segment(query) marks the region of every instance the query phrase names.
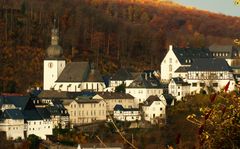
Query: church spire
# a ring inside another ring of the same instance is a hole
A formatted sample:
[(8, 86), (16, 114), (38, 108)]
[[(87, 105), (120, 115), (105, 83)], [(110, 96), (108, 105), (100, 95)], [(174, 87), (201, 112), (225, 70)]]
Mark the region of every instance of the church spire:
[(57, 27), (56, 26), (56, 20), (54, 17), (54, 28), (52, 30), (51, 41), (51, 45), (58, 45), (59, 37), (59, 32)]

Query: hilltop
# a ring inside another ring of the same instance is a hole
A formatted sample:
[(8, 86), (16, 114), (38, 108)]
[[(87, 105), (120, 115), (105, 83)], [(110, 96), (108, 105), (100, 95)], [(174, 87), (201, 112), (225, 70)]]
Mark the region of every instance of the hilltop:
[(240, 18), (214, 13), (180, 5), (170, 1), (144, 0), (134, 0), (130, 1), (126, 0), (54, 0), (50, 1), (46, 0), (11, 0), (0, 3), (0, 32), (2, 36), (0, 38), (0, 55), (2, 56), (0, 70), (0, 90), (8, 91), (26, 91), (28, 85), (41, 84), (42, 80), (42, 63), (44, 58), (45, 50), (50, 45), (50, 31), (53, 26), (53, 18), (58, 19), (56, 24), (60, 29), (60, 44), (64, 48), (65, 56), (68, 60), (90, 60), (94, 61), (103, 74), (111, 73), (120, 67), (129, 67), (137, 71), (144, 69), (159, 69), (159, 65), (167, 50), (169, 44), (179, 47), (207, 47), (213, 43), (232, 44), (233, 39), (240, 37)]

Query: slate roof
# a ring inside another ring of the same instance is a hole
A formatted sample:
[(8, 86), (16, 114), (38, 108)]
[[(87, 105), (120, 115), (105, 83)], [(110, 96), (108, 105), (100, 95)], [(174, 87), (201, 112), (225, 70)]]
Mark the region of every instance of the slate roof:
[(179, 77), (174, 77), (176, 78), (172, 78), (173, 80), (177, 85), (187, 86), (191, 85), (189, 83), (184, 81), (183, 79)]
[(91, 69), (89, 62), (72, 62), (66, 65), (66, 66), (58, 78), (56, 82), (103, 82), (102, 76), (98, 70)]
[(19, 109), (8, 109), (4, 110), (4, 111), (3, 115), (5, 119), (24, 119), (24, 117), (22, 113)]
[(189, 66), (181, 66), (174, 72), (179, 72), (179, 73), (183, 72), (187, 72), (189, 68)]
[(150, 96), (149, 96), (143, 104), (143, 106), (149, 106), (155, 101), (161, 101), (160, 98), (156, 95), (152, 95)]
[[(210, 46), (209, 47), (210, 52), (214, 53), (215, 52), (226, 52), (228, 53), (227, 57), (226, 55), (223, 56), (222, 54), (221, 56), (219, 55), (215, 57), (228, 58), (233, 58), (238, 57), (236, 58), (240, 57), (238, 55), (240, 51), (240, 47), (237, 47), (233, 45), (226, 45), (214, 44)], [(235, 56), (235, 53), (237, 53), (237, 56)]]
[(43, 120), (43, 119), (40, 115), (36, 109), (32, 109), (30, 110), (23, 110), (22, 112), (24, 116), (24, 120)]
[(201, 59), (194, 59), (194, 60), (188, 71), (232, 71), (230, 67), (226, 61), (224, 60), (226, 59), (214, 58), (201, 58), (203, 59), (199, 58)]
[(153, 74), (149, 73), (145, 73), (147, 72), (141, 74), (126, 88), (163, 88), (163, 86), (160, 82)]
[(127, 93), (123, 93), (113, 92), (100, 92), (96, 94), (100, 96), (104, 99), (133, 99), (135, 98), (131, 95)]
[(87, 72), (90, 68), (89, 67), (89, 63), (87, 62), (70, 62), (72, 63), (68, 63), (58, 78), (56, 82), (80, 82), (87, 79)]
[(170, 94), (163, 94), (162, 95), (165, 99), (168, 106), (169, 104), (169, 107), (172, 103), (174, 99), (174, 97)]
[(45, 108), (36, 108), (37, 112), (38, 112), (42, 119), (50, 119), (50, 115), (51, 115), (49, 111)]
[(75, 101), (78, 103), (98, 103), (103, 100), (91, 99), (79, 99)]
[(181, 64), (184, 65), (189, 65), (192, 61), (193, 59), (198, 58), (211, 58), (212, 56), (212, 55), (208, 49), (195, 49), (187, 48), (183, 49), (179, 48), (173, 48), (173, 51)]
[(234, 45), (224, 45), (214, 44), (210, 46), (209, 45), (209, 50), (212, 52), (232, 52), (233, 46)]
[[(21, 108), (21, 110), (27, 109), (26, 108), (31, 108), (32, 105), (33, 106), (34, 106), (32, 102), (31, 104), (32, 101), (31, 101), (29, 96), (1, 96), (0, 99), (2, 100), (6, 100), (4, 101), (15, 105), (15, 107), (20, 108)], [(29, 106), (31, 106), (30, 107), (26, 107)]]
[(111, 78), (111, 80), (119, 80), (123, 81), (128, 80), (133, 80), (134, 79), (133, 76), (127, 69), (122, 68), (118, 70)]
[(114, 111), (139, 111), (139, 109), (137, 108), (125, 108), (121, 105), (120, 104), (116, 104), (114, 108)]
[(63, 91), (49, 90), (45, 90), (43, 91), (37, 96), (41, 99), (73, 99), (83, 94), (82, 92), (69, 92)]

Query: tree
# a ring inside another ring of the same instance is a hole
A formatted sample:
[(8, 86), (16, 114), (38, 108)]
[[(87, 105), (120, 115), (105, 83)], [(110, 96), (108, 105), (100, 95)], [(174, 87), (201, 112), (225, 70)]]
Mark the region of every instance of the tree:
[(30, 149), (33, 149), (38, 148), (40, 142), (40, 138), (37, 136), (33, 134), (32, 134), (28, 136), (27, 140), (30, 141), (31, 144)]
[(124, 84), (122, 84), (120, 85), (115, 88), (115, 92), (125, 93), (126, 91), (125, 87), (126, 89), (126, 85)]
[[(233, 92), (229, 94), (224, 93), (216, 94), (216, 93), (211, 96), (210, 97), (211, 105), (206, 107), (200, 108), (201, 115), (198, 117), (194, 114), (188, 116), (187, 119), (188, 120), (198, 126), (198, 134), (199, 144), (200, 148), (239, 148), (240, 146), (240, 141), (239, 143), (240, 135), (240, 100), (238, 99), (239, 95), (239, 92)], [(226, 85), (225, 89), (226, 91), (228, 87)]]

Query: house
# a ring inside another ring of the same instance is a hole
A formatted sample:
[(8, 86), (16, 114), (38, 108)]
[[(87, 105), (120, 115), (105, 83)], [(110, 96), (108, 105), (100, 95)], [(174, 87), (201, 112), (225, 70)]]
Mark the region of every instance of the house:
[(201, 89), (205, 90), (206, 92), (217, 91), (221, 91), (230, 81), (230, 84), (228, 90), (230, 91), (234, 90), (235, 85), (235, 81), (233, 75), (231, 67), (228, 64), (225, 59), (215, 58), (200, 58), (198, 59), (194, 59), (194, 60), (191, 66), (189, 67), (188, 72), (187, 82), (192, 85), (190, 87), (190, 92), (193, 93), (199, 93)]
[(165, 123), (166, 115), (166, 103), (160, 99), (157, 95), (152, 95), (147, 98), (146, 101), (143, 102), (142, 107), (143, 116), (145, 120), (151, 122), (153, 124), (159, 123), (157, 124), (163, 124)]
[(179, 73), (177, 74), (175, 74), (177, 69), (181, 68), (181, 70), (177, 70), (181, 72), (180, 74), (183, 75), (182, 77), (186, 78), (186, 73), (181, 74), (184, 69), (186, 68), (184, 67), (189, 67), (194, 59), (197, 58), (212, 58), (212, 56), (209, 50), (207, 49), (196, 49), (184, 48), (186, 49), (178, 48), (173, 48), (172, 44), (171, 46), (170, 44), (169, 49), (161, 64), (160, 69), (161, 67), (161, 81), (164, 82), (169, 82), (172, 77), (178, 77)]
[(0, 99), (3, 100), (3, 99), (8, 103), (13, 104), (15, 108), (13, 109), (6, 109), (4, 112), (7, 110), (18, 110), (22, 113), (24, 122), (24, 126), (23, 133), (27, 135), (24, 135), (25, 138), (31, 134), (37, 135), (38, 136), (43, 139), (46, 139), (46, 135), (52, 135), (52, 122), (50, 118), (50, 115), (45, 108), (36, 108), (30, 96), (1, 96)]
[(64, 106), (62, 101), (58, 100), (53, 100), (46, 108), (50, 113), (51, 119), (53, 124), (53, 128), (68, 128), (70, 125), (70, 121), (69, 114), (67, 110)]
[(6, 136), (8, 140), (9, 139), (14, 140), (19, 138), (24, 139), (24, 117), (22, 113), (19, 109), (5, 109), (3, 113), (1, 114), (0, 115), (0, 131), (2, 131), (6, 132)]
[(113, 115), (114, 119), (121, 121), (137, 121), (141, 120), (141, 116), (139, 108), (124, 108), (122, 105), (118, 104), (114, 107), (114, 111)]
[(25, 124), (25, 129), (27, 136), (33, 134), (41, 138), (42, 139), (46, 140), (46, 136), (48, 135), (52, 135), (52, 131), (53, 127), (49, 112), (45, 109), (41, 109), (40, 108), (36, 109), (24, 110), (23, 112)]
[(115, 90), (115, 87), (120, 86), (118, 85), (125, 84), (127, 86), (129, 86), (132, 81), (133, 83), (134, 77), (133, 75), (129, 70), (122, 68), (120, 69), (114, 74), (113, 75), (110, 79), (110, 87), (113, 87)]
[(226, 60), (228, 64), (232, 69), (234, 74), (240, 74), (240, 48), (238, 46), (230, 45), (226, 45), (214, 44), (210, 46), (209, 45), (209, 49), (213, 57), (217, 58), (221, 58)]
[(177, 101), (181, 101), (186, 95), (190, 95), (190, 85), (192, 85), (182, 79), (181, 77), (175, 77), (177, 78), (172, 78), (170, 82), (168, 87), (169, 93), (170, 94), (174, 96), (177, 100)]
[(138, 105), (140, 104), (138, 103), (143, 103), (149, 96), (154, 95), (158, 95), (160, 96), (164, 91), (164, 87), (156, 77), (154, 74), (154, 71), (148, 71), (141, 73), (130, 85), (126, 87), (126, 93), (127, 93), (131, 95), (135, 98), (135, 104)]
[(134, 97), (131, 95), (127, 93), (108, 92), (101, 92), (97, 93), (94, 97), (91, 98), (95, 99), (99, 100), (99, 99), (104, 101), (106, 104), (106, 108), (108, 112), (112, 114), (114, 110), (114, 107), (119, 104), (120, 104), (125, 108), (132, 108), (137, 107), (137, 106), (134, 101)]
[(78, 125), (92, 123), (100, 121), (105, 121), (106, 119), (106, 105), (104, 101), (103, 100), (87, 99), (85, 98), (81, 99), (77, 98), (74, 100), (64, 100), (63, 103), (64, 107), (68, 110), (70, 117), (70, 124), (73, 125)]
[(100, 73), (99, 70), (95, 69), (94, 65), (88, 62), (71, 62), (67, 64), (66, 65), (66, 61), (63, 57), (63, 51), (62, 47), (58, 45), (59, 36), (58, 35), (58, 29), (54, 28), (52, 31), (51, 45), (47, 48), (47, 57), (44, 61), (44, 68), (43, 89), (46, 90), (55, 90), (62, 91), (75, 92), (79, 92), (83, 90), (102, 91), (104, 90), (105, 86), (104, 82)]

